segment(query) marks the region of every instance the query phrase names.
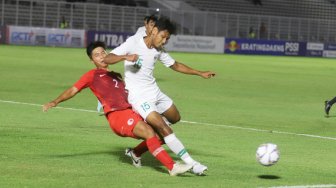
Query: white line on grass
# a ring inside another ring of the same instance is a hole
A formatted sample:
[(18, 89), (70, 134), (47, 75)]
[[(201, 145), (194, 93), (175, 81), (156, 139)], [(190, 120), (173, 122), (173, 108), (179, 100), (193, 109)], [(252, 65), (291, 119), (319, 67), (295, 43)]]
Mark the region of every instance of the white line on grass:
[(222, 127), (238, 129), (248, 130), (252, 131), (263, 132), (275, 133), (280, 134), (292, 135), (301, 136), (317, 138), (332, 140), (336, 140), (336, 138), (332, 137), (328, 137), (315, 135), (305, 134), (299, 133), (283, 132), (285, 131), (268, 130), (258, 129), (254, 128), (242, 127), (232, 125), (214, 124), (208, 123), (204, 123), (188, 121), (184, 121), (182, 120), (181, 122), (192, 124), (209, 125), (213, 126)]
[[(266, 130), (253, 128), (245, 127), (241, 127), (233, 125), (215, 124), (209, 123), (205, 123), (189, 121), (181, 120), (182, 123), (194, 124), (203, 125), (207, 125), (219, 127), (229, 128), (245, 130), (260, 132), (267, 132), (281, 134), (291, 135), (308, 137), (324, 139), (329, 140), (335, 140), (336, 142), (336, 138), (332, 137), (328, 137), (315, 135), (306, 134), (298, 133), (294, 133), (281, 131), (271, 130)], [(38, 104), (29, 103), (12, 101), (4, 100), (0, 100), (0, 102), (5, 103), (16, 104), (25, 105), (38, 106), (42, 107), (42, 105)], [(69, 110), (86, 112), (97, 113), (99, 112), (93, 110), (79, 109), (75, 108), (59, 107), (54, 107), (56, 108)]]
[(288, 186), (282, 186), (268, 187), (271, 188), (336, 188), (336, 185), (332, 184), (328, 184), (330, 185), (304, 185)]

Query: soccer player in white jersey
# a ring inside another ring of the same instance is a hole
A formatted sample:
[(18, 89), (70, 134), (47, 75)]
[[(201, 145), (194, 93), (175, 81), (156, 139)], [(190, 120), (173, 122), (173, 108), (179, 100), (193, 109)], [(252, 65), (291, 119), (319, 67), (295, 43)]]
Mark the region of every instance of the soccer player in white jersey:
[[(157, 60), (175, 71), (180, 72), (185, 74), (196, 75), (206, 79), (215, 76), (215, 73), (211, 71), (201, 71), (193, 69), (181, 63), (174, 60), (168, 53), (164, 52), (163, 47), (171, 35), (175, 33), (176, 29), (175, 25), (171, 23), (168, 19), (162, 17), (157, 20), (154, 27), (149, 35), (143, 38), (134, 36), (130, 37), (127, 41), (116, 48), (104, 59), (104, 63), (113, 64), (124, 60), (126, 90), (129, 91), (128, 99), (134, 109), (162, 136), (164, 141), (170, 149), (182, 159), (185, 163), (193, 165), (192, 172), (196, 174), (203, 174), (207, 167), (192, 159), (179, 139), (175, 135), (170, 127), (166, 124), (161, 115), (163, 115), (170, 123), (177, 123), (180, 119), (180, 115), (172, 100), (168, 96), (161, 92), (153, 76), (154, 66)], [(129, 152), (135, 157), (140, 157), (142, 153), (146, 151), (146, 145), (141, 143), (133, 151), (127, 151), (130, 157)]]
[[(144, 26), (138, 28), (137, 32), (134, 34), (138, 37), (142, 38), (148, 36), (152, 30), (154, 26), (157, 19), (157, 18), (153, 13), (152, 15), (144, 17)], [(98, 99), (97, 111), (100, 113), (103, 107), (99, 100)]]
[(137, 35), (137, 34), (143, 37), (148, 36), (152, 30), (154, 26), (157, 19), (157, 17), (153, 14), (154, 15), (146, 16), (144, 19), (144, 26), (138, 28), (138, 29), (135, 35)]

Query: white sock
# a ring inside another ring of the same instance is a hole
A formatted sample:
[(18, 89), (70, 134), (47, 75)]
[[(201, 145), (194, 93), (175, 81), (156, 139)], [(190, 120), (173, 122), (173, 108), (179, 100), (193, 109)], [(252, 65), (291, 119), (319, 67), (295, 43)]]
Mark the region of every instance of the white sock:
[(165, 137), (164, 136), (164, 140), (166, 144), (170, 149), (172, 151), (179, 157), (187, 164), (192, 164), (192, 165), (196, 163), (196, 161), (192, 159), (188, 152), (187, 152), (185, 148), (181, 142), (175, 135), (174, 133), (173, 133), (169, 135)]

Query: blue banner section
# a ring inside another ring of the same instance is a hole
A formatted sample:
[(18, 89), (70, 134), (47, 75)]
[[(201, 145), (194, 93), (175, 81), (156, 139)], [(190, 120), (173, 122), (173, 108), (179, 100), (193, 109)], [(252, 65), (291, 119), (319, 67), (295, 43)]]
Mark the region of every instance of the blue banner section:
[(242, 54), (268, 55), (276, 55), (299, 56), (304, 56), (305, 54), (306, 47), (306, 43), (302, 42), (282, 41), (270, 41), (264, 40), (244, 39), (226, 38), (225, 41), (225, 53)]
[(332, 44), (328, 43), (327, 44), (326, 43), (324, 47), (325, 49), (326, 50), (335, 50), (336, 52), (336, 44)]
[(88, 31), (87, 34), (87, 44), (91, 43), (89, 42), (100, 41), (105, 42), (107, 46), (107, 48), (112, 48), (112, 49), (118, 46), (124, 42), (125, 42), (127, 38), (135, 34), (133, 33), (114, 32), (95, 31)]
[(306, 54), (305, 54), (306, 56), (321, 57), (323, 56), (324, 48), (325, 50), (325, 45), (323, 43), (313, 42), (308, 42), (306, 46), (307, 46), (306, 49)]
[(0, 26), (0, 44), (4, 44), (6, 40), (6, 27), (4, 26)]
[(322, 57), (323, 53), (323, 51), (317, 50), (307, 50), (306, 52), (306, 56), (315, 57)]

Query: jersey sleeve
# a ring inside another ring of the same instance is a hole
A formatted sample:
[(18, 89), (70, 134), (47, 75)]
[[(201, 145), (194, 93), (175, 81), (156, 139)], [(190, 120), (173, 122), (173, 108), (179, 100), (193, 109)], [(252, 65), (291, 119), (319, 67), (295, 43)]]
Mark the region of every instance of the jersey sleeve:
[(114, 49), (109, 53), (112, 53), (118, 55), (127, 55), (130, 51), (134, 45), (135, 41), (135, 40), (137, 37), (137, 35), (132, 35), (134, 36), (129, 37), (126, 41), (119, 46)]
[(161, 52), (160, 57), (159, 55), (159, 60), (167, 67), (168, 67), (172, 66), (175, 62), (175, 60), (166, 52)]
[(80, 91), (85, 88), (89, 87), (92, 82), (94, 74), (94, 71), (92, 70), (88, 72), (83, 75), (82, 76), (73, 86), (77, 88), (79, 92)]

